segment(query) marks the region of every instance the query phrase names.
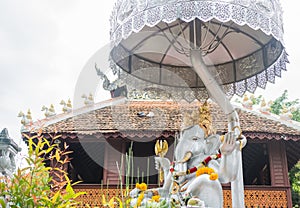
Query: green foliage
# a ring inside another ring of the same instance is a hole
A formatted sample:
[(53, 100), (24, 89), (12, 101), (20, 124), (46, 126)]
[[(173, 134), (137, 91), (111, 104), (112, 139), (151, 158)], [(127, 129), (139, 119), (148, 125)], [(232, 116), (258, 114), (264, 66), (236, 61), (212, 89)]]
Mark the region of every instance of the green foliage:
[(283, 107), (283, 105), (287, 99), (288, 98), (287, 95), (287, 90), (285, 90), (283, 94), (279, 97), (275, 99), (270, 107), (271, 107), (271, 113), (273, 113), (277, 115), (279, 115)]
[(257, 97), (254, 96), (250, 97), (250, 98), (254, 106), (255, 105), (259, 105), (262, 99), (262, 95), (260, 95)]
[(296, 121), (300, 122), (300, 108), (298, 108), (292, 112), (292, 117), (293, 115), (292, 119)]
[(299, 205), (300, 203), (300, 161), (290, 170), (289, 175), (290, 181), (292, 188), (292, 193), (293, 205)]
[[(27, 164), (25, 168), (19, 168), (11, 178), (5, 177), (0, 178), (0, 207), (6, 207), (6, 202), (2, 198), (8, 198), (10, 207), (15, 208), (48, 207), (57, 207), (61, 208), (74, 206), (78, 203), (74, 200), (83, 193), (75, 193), (72, 187), (72, 184), (63, 168), (69, 161), (67, 156), (69, 152), (65, 150), (61, 150), (61, 147), (53, 141), (59, 138), (54, 136), (50, 142), (39, 134), (39, 136), (29, 137), (25, 135), (28, 140), (28, 155), (25, 159)], [(45, 162), (49, 161), (52, 167), (46, 167)]]
[(300, 103), (298, 99), (292, 101), (288, 101), (288, 93), (286, 89), (281, 96), (276, 99), (275, 100), (270, 107), (271, 107), (271, 113), (273, 113), (277, 115), (281, 115), (280, 114), (284, 106), (287, 108), (288, 108), (292, 109), (291, 114), (292, 112), (292, 120), (299, 121), (300, 123), (300, 108), (295, 106)]

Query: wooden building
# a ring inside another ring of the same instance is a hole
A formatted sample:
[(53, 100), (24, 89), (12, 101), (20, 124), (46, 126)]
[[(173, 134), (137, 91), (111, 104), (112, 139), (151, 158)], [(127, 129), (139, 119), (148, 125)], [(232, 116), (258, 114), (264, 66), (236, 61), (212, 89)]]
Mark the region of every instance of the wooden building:
[[(43, 124), (43, 132), (46, 137), (57, 132), (62, 135), (62, 139), (70, 145), (72, 161), (68, 168), (69, 175), (73, 181), (79, 180), (83, 181), (80, 185), (76, 185), (76, 190), (86, 191), (87, 195), (80, 198), (83, 203), (92, 206), (100, 206), (102, 193), (118, 194), (119, 175), (117, 169), (116, 160), (120, 165), (121, 155), (127, 153), (132, 143), (134, 158), (134, 170), (132, 180), (133, 182), (145, 180), (150, 184), (157, 187), (157, 176), (154, 166), (154, 145), (157, 139), (166, 139), (170, 146), (167, 157), (172, 158), (173, 154), (175, 137), (182, 125), (183, 114), (197, 108), (199, 103), (193, 103), (165, 101), (129, 101), (122, 97), (118, 97), (102, 102), (86, 106), (69, 113), (53, 116), (39, 122)], [(243, 151), (243, 163), (245, 190), (245, 202), (247, 207), (291, 207), (291, 187), (289, 183), (288, 172), (297, 162), (300, 158), (300, 125), (294, 122), (281, 120), (273, 115), (268, 115), (258, 112), (238, 107), (242, 131), (249, 141)], [(215, 105), (211, 103), (211, 109), (214, 127), (221, 135), (227, 131), (227, 121), (223, 112)], [(230, 185), (226, 183), (223, 187), (224, 197), (224, 207), (231, 207)], [(145, 175), (149, 172), (151, 176), (146, 179)]]

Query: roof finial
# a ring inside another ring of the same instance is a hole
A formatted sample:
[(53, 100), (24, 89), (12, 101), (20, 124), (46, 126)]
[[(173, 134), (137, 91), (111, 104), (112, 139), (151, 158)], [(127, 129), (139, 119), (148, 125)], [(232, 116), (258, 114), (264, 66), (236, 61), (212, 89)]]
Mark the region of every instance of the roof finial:
[(67, 103), (63, 100), (61, 100), (60, 105), (63, 105), (62, 111), (64, 112), (62, 113), (68, 113), (72, 111), (72, 106), (70, 102), (71, 102), (69, 98), (68, 103)]
[(26, 117), (24, 113), (21, 111), (20, 111), (18, 115), (18, 117), (21, 117), (21, 124), (24, 126), (26, 126), (28, 122)]
[(45, 115), (46, 118), (56, 115), (55, 110), (53, 104), (51, 104), (50, 107), (51, 108), (49, 108), (45, 106), (43, 106), (41, 111), (45, 111), (44, 115)]
[(92, 93), (90, 93), (88, 97), (86, 94), (83, 94), (81, 97), (85, 99), (84, 102), (85, 105), (90, 105), (94, 104), (94, 99)]

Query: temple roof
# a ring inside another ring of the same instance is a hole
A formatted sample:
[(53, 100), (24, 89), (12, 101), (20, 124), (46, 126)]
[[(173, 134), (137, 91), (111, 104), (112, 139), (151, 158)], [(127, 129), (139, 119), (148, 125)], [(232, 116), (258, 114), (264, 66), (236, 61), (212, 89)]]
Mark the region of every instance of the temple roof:
[[(185, 113), (198, 108), (200, 103), (198, 102), (189, 103), (185, 102), (163, 101), (151, 101), (147, 100), (135, 101), (130, 101), (122, 97), (118, 97), (75, 110), (71, 113), (67, 113), (54, 116), (35, 123), (25, 131), (37, 129), (42, 125), (43, 131), (45, 133), (57, 132), (69, 134), (91, 135), (108, 134), (120, 134), (126, 137), (126, 135), (147, 134), (154, 134), (166, 132), (174, 132), (179, 131), (182, 127), (183, 117)], [(241, 106), (235, 106), (240, 118), (241, 127), (245, 136), (252, 138), (286, 140), (292, 140), (296, 141), (300, 140), (300, 124), (297, 122), (280, 120), (276, 115), (267, 115), (258, 111), (245, 109)], [(210, 102), (214, 128), (219, 132), (227, 132), (227, 119), (225, 115), (215, 103)]]

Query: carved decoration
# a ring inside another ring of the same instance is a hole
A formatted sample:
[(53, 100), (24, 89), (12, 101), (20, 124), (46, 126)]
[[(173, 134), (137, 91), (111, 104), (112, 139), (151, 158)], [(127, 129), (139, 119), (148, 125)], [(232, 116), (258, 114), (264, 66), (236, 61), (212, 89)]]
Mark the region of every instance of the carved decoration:
[[(287, 208), (287, 190), (283, 188), (282, 190), (274, 190), (273, 191), (271, 187), (270, 190), (245, 190), (245, 208), (257, 207), (261, 207), (276, 208), (276, 207)], [(103, 195), (110, 199), (111, 197), (115, 196), (120, 197), (120, 189), (109, 189), (103, 188), (102, 190), (99, 186), (99, 189), (95, 188), (94, 189), (82, 188), (76, 188), (75, 191), (78, 192), (84, 192), (88, 193), (77, 198), (82, 204), (77, 207), (81, 208), (86, 207), (87, 204), (92, 207), (97, 206), (101, 206), (102, 195)], [(231, 190), (223, 190), (224, 203), (223, 207), (231, 207)]]

